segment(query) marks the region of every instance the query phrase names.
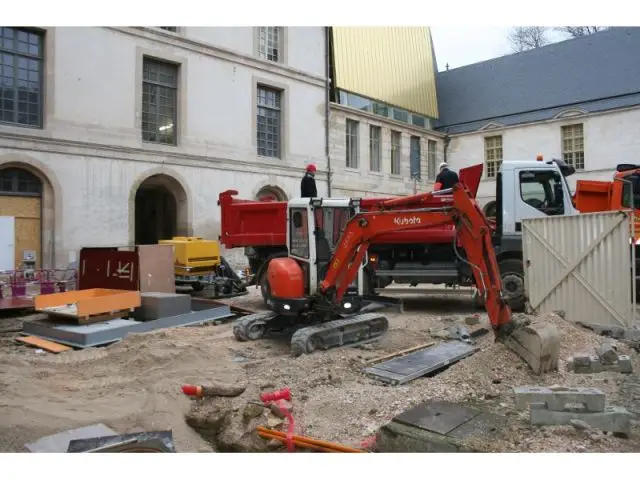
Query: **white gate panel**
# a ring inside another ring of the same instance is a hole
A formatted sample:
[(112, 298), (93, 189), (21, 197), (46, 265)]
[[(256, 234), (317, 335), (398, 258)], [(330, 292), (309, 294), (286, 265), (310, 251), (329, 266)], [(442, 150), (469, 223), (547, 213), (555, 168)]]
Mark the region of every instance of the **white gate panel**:
[(634, 319), (632, 292), (635, 288), (635, 281), (632, 277), (630, 234), (630, 214), (625, 211), (615, 211), (584, 214), (572, 216), (525, 219), (522, 223), (523, 255), (525, 274), (525, 284), (531, 309), (540, 313), (562, 310), (566, 312), (567, 320), (605, 327), (632, 327)]
[(15, 218), (11, 216), (0, 216), (0, 271), (15, 270)]

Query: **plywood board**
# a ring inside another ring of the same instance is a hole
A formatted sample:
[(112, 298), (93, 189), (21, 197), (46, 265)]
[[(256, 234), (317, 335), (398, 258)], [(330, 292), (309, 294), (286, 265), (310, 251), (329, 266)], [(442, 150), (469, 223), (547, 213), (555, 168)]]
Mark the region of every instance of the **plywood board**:
[(40, 267), (41, 263), (41, 198), (35, 197), (13, 196), (0, 196), (0, 216), (15, 216), (15, 261), (16, 267), (22, 263), (24, 250), (35, 250), (37, 259), (36, 266)]
[(71, 347), (47, 340), (38, 337), (30, 336), (20, 337), (16, 338), (16, 341), (32, 346), (40, 348), (53, 353), (59, 353), (73, 349)]
[(175, 293), (174, 249), (172, 245), (137, 245), (139, 262), (139, 288), (140, 292), (150, 292)]

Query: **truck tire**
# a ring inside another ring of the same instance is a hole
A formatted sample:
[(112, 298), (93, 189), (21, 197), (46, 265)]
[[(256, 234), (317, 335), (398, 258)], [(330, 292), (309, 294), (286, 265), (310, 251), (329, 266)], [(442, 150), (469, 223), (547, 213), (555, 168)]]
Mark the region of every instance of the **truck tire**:
[(506, 259), (499, 262), (499, 268), (502, 282), (503, 292), (508, 302), (511, 309), (515, 311), (523, 311), (525, 307), (526, 297), (524, 278), (524, 270), (522, 261), (518, 259)]
[(261, 293), (263, 300), (265, 306), (268, 307), (268, 301), (271, 297), (270, 286), (268, 281), (268, 277), (265, 270), (265, 273), (261, 276), (260, 283), (260, 287)]

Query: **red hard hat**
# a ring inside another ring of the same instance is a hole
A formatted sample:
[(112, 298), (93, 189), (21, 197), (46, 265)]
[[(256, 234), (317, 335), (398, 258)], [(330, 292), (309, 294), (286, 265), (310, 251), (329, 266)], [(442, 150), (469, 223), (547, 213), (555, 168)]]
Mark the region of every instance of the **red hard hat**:
[(316, 166), (314, 164), (310, 164), (306, 166), (306, 171), (311, 172), (316, 172)]

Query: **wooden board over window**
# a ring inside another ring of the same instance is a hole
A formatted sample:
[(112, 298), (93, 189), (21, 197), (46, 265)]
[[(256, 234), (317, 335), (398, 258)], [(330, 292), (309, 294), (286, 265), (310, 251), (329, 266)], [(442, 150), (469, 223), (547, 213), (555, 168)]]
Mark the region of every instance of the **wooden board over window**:
[(36, 257), (37, 261), (36, 266), (40, 269), (41, 261), (41, 198), (37, 197), (0, 195), (0, 216), (8, 216), (15, 217), (15, 261), (16, 269), (23, 262), (23, 250), (32, 250), (36, 252)]

